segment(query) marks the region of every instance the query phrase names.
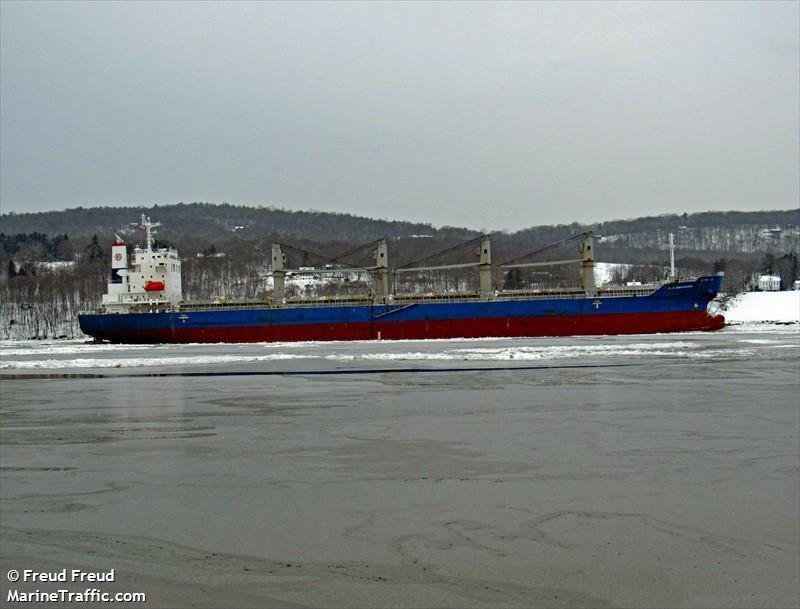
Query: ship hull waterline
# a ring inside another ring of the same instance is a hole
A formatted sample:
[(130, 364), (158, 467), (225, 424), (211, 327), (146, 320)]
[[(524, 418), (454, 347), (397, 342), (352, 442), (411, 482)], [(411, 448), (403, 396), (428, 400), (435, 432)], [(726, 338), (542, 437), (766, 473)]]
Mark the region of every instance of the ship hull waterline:
[(665, 333), (688, 331), (712, 331), (720, 329), (726, 324), (722, 315), (708, 315), (705, 311), (685, 311), (679, 312), (616, 314), (540, 317), (448, 319), (403, 321), (234, 326), (192, 328), (170, 327), (142, 329), (83, 329), (86, 333), (101, 341), (136, 344), (165, 343), (228, 343), (273, 342), (441, 339), (499, 337), (544, 337)]

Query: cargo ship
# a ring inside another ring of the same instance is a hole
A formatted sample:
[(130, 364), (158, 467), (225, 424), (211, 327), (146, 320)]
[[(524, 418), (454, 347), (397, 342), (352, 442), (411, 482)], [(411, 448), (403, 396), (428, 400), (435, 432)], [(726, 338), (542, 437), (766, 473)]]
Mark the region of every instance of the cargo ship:
[[(687, 279), (675, 276), (674, 257), (669, 278), (656, 284), (612, 287), (595, 285), (594, 236), (589, 232), (564, 240), (579, 243), (579, 259), (538, 262), (511, 262), (496, 266), (491, 263), (491, 240), (487, 234), (475, 240), (477, 246), (476, 261), (462, 264), (389, 268), (386, 240), (374, 242), (374, 265), (367, 267), (340, 266), (315, 270), (315, 274), (367, 273), (372, 289), (362, 296), (302, 299), (287, 297), (286, 279), (300, 270), (287, 268), (281, 243), (272, 244), (271, 269), (273, 285), (272, 298), (248, 301), (187, 302), (182, 299), (180, 258), (176, 249), (153, 247), (154, 224), (143, 214), (139, 227), (145, 232), (145, 246), (131, 249), (119, 236), (111, 247), (111, 276), (99, 310), (79, 315), (80, 330), (97, 341), (117, 343), (230, 343), (248, 342), (380, 340), (605, 335), (717, 330), (724, 326), (726, 320), (708, 306), (721, 290), (723, 274)], [(496, 269), (504, 270), (558, 264), (580, 264), (581, 285), (573, 289), (543, 290), (498, 290), (491, 283)], [(414, 294), (399, 294), (390, 289), (391, 278), (407, 273), (466, 267), (477, 268), (480, 289), (474, 292)]]

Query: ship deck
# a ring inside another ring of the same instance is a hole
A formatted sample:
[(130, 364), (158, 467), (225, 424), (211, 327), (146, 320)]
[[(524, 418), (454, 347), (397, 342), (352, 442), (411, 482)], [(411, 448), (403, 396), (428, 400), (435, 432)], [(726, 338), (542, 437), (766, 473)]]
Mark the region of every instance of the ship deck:
[[(370, 306), (376, 304), (387, 304), (398, 306), (417, 304), (446, 304), (484, 302), (535, 300), (543, 300), (557, 298), (573, 299), (586, 298), (610, 298), (635, 296), (639, 297), (651, 295), (659, 286), (653, 285), (634, 287), (599, 289), (596, 294), (588, 295), (581, 289), (541, 290), (527, 291), (501, 291), (490, 297), (483, 297), (477, 292), (468, 292), (432, 294), (397, 294), (384, 302), (369, 295), (354, 297), (334, 297), (310, 299), (286, 299), (284, 303), (276, 303), (270, 300), (249, 300), (194, 302), (180, 303), (176, 310), (183, 312), (246, 309), (313, 307)], [(145, 311), (151, 309), (149, 305), (143, 303), (140, 310)]]

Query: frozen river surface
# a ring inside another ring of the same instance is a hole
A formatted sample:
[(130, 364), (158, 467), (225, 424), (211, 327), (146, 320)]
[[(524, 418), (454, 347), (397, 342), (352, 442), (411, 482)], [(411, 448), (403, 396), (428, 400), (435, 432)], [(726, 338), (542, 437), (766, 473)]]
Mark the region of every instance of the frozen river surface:
[[(798, 607), (800, 538), (800, 326), (735, 326), (716, 333), (552, 339), (123, 347), (66, 342), (2, 344), (0, 432), (0, 568), (3, 602), (9, 591), (58, 590), (66, 585), (6, 581), (9, 569), (116, 571), (116, 582), (92, 585), (105, 590), (146, 592), (148, 607)], [(67, 584), (69, 590), (83, 590), (87, 584)]]

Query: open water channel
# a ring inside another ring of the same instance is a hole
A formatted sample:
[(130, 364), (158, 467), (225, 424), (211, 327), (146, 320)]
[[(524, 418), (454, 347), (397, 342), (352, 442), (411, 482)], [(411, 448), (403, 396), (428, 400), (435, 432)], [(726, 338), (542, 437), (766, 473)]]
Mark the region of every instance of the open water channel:
[(714, 333), (549, 339), (123, 347), (75, 342), (5, 343), (0, 347), (0, 576), (4, 604), (10, 591), (84, 590), (86, 583), (8, 581), (9, 570), (115, 572), (115, 581), (91, 585), (102, 590), (145, 592), (150, 607), (800, 607), (800, 326), (736, 326)]

